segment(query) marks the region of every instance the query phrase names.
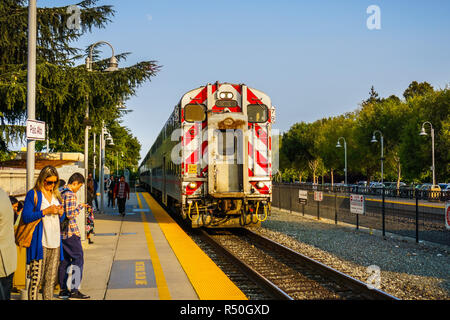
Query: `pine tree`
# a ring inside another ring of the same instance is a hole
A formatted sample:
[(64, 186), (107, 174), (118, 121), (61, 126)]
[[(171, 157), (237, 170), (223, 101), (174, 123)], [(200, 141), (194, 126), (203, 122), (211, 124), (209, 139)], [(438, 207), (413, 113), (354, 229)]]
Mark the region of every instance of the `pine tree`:
[[(129, 67), (122, 67), (129, 53), (125, 53), (116, 55), (121, 67), (117, 72), (103, 72), (107, 67), (108, 60), (95, 61), (92, 72), (87, 71), (84, 62), (88, 49), (75, 48), (71, 44), (78, 39), (86, 32), (90, 32), (95, 28), (104, 28), (114, 15), (112, 6), (95, 6), (97, 0), (86, 0), (77, 4), (81, 11), (81, 19), (80, 30), (66, 27), (70, 15), (66, 7), (38, 8), (37, 13), (38, 35), (37, 43), (36, 118), (47, 123), (50, 129), (49, 134), (52, 149), (60, 151), (82, 151), (84, 140), (84, 123), (86, 103), (89, 103), (89, 115), (94, 127), (100, 128), (103, 119), (108, 126), (119, 123), (125, 111), (119, 107), (135, 93), (137, 88), (157, 74), (160, 68), (155, 61), (144, 61)], [(1, 0), (0, 5), (0, 110), (1, 126), (0, 149), (6, 150), (6, 144), (20, 137), (24, 138), (24, 125), (26, 117), (27, 75), (27, 52), (28, 0)]]
[(375, 90), (373, 85), (369, 93), (370, 95), (368, 99), (362, 102), (362, 107), (364, 107), (369, 104), (373, 104), (376, 103), (381, 102), (381, 98), (380, 100), (379, 95)]

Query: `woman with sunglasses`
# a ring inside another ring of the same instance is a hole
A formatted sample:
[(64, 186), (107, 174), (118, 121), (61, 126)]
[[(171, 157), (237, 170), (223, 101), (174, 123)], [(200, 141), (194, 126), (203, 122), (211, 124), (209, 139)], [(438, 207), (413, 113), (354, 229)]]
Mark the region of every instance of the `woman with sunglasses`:
[(28, 277), (30, 278), (30, 283), (28, 289), (28, 300), (38, 300), (39, 286), (42, 280), (42, 295), (44, 300), (52, 300), (54, 287), (57, 279), (58, 269), (59, 264), (63, 257), (60, 230), (60, 224), (64, 217), (63, 215), (64, 211), (61, 205), (61, 197), (58, 190), (59, 180), (59, 176), (55, 167), (51, 166), (47, 166), (41, 170), (33, 189), (27, 193), (22, 214), (24, 223), (29, 223), (41, 219), (39, 223), (35, 227), (30, 247), (27, 250), (27, 265), (29, 265)]

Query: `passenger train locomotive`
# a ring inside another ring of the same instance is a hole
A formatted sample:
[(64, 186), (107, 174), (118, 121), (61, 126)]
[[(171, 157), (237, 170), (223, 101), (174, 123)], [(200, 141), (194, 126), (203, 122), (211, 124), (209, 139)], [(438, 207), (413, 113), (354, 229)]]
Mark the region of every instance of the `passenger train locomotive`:
[(270, 213), (272, 193), (272, 150), (271, 127), (275, 117), (275, 110), (268, 95), (256, 89), (250, 88), (243, 84), (218, 83), (216, 82), (190, 91), (183, 95), (140, 166), (140, 183), (165, 205), (173, 209), (194, 227), (237, 227), (263, 221)]

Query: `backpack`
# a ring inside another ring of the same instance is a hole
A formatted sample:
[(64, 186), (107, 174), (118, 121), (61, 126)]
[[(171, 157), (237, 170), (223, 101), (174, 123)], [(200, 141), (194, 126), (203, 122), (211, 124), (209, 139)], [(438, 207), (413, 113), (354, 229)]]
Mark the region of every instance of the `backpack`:
[[(69, 223), (70, 219), (65, 215), (64, 219), (60, 224), (60, 231), (63, 232), (67, 232), (68, 230)], [(63, 197), (66, 192), (71, 190), (67, 189), (66, 189), (61, 192), (61, 197)]]

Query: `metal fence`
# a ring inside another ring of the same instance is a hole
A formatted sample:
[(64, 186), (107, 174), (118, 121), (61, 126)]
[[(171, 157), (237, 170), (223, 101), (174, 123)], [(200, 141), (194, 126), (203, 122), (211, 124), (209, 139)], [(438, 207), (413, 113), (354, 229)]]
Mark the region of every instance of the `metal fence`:
[[(350, 194), (359, 194), (354, 190), (339, 188), (330, 188), (319, 186), (311, 186), (295, 184), (274, 184), (272, 205), (281, 209), (306, 215), (314, 216), (319, 219), (324, 218), (334, 220), (336, 224), (342, 222), (355, 225), (356, 228), (364, 227), (381, 231), (384, 236), (387, 232), (413, 238), (418, 242), (422, 240), (443, 244), (450, 245), (450, 231), (445, 228), (445, 203), (435, 199), (440, 199), (447, 195), (440, 193), (426, 195), (415, 193), (413, 198), (392, 197), (384, 189), (379, 193), (364, 194), (364, 214), (355, 214), (350, 211)], [(322, 201), (314, 201), (314, 194), (318, 191), (322, 191)], [(307, 195), (306, 203), (301, 203), (299, 197), (300, 190)]]

